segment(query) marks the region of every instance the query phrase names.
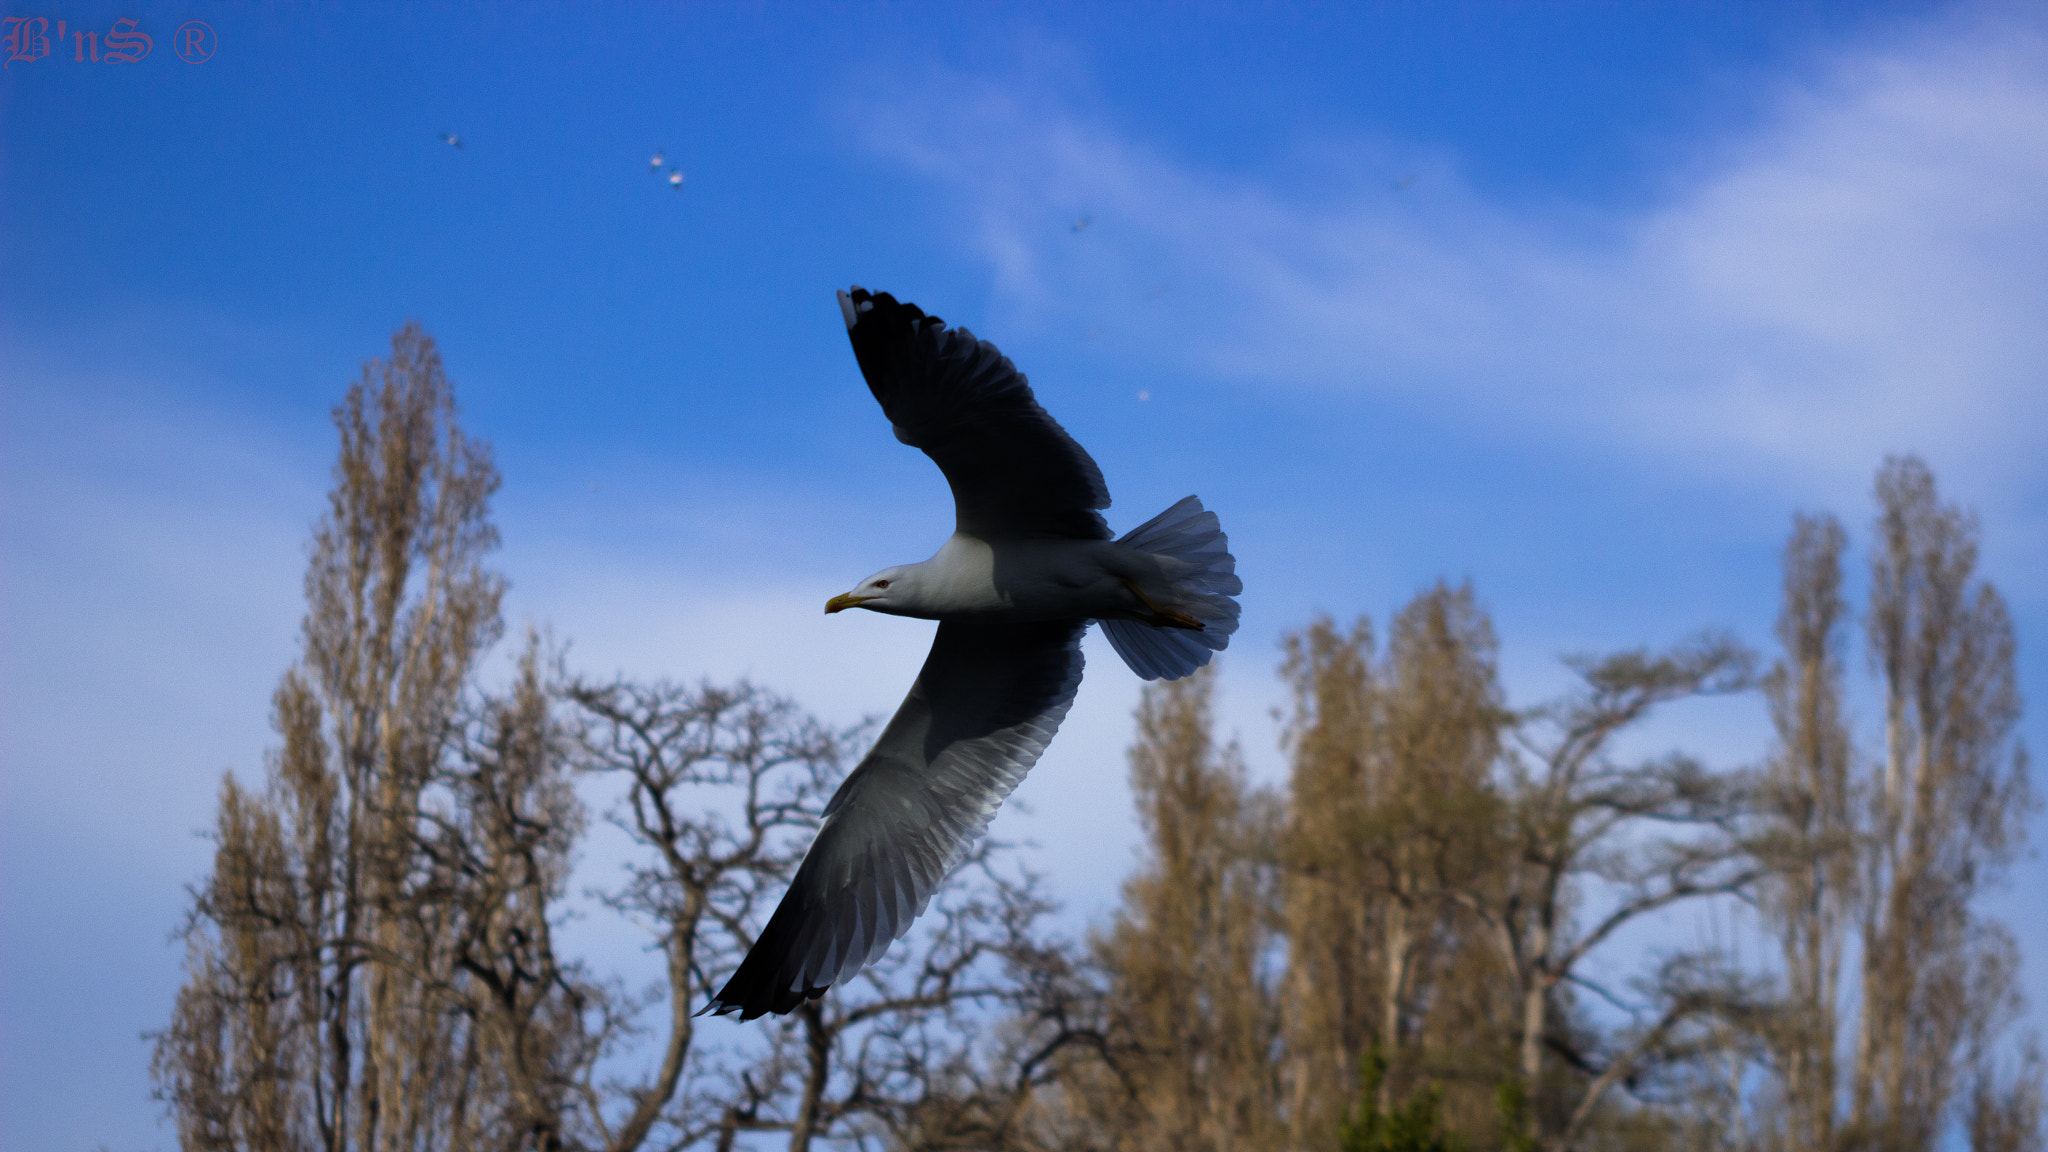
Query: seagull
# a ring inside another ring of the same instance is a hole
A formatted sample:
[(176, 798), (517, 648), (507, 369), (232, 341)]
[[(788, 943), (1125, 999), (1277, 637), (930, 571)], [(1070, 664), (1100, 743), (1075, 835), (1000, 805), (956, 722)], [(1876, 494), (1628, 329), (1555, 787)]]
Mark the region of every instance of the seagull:
[(858, 365), (899, 441), (926, 452), (945, 476), (955, 497), (956, 528), (930, 560), (881, 570), (825, 604), (828, 615), (852, 608), (940, 621), (930, 653), (897, 714), (826, 805), (821, 826), (782, 901), (736, 971), (698, 1014), (781, 1015), (851, 979), (902, 937), (1047, 746), (1075, 700), (1083, 672), (1082, 636), (1097, 621), (1124, 662), (1143, 679), (1178, 679), (1207, 664), (1238, 627), (1240, 582), (1218, 518), (1191, 495), (1117, 540), (1099, 511), (1111, 502), (1098, 465), (1037, 402), (1025, 378), (995, 346), (893, 297), (855, 287), (837, 297)]
[(651, 170), (658, 174), (665, 162), (665, 158), (662, 152), (656, 151), (651, 158)]
[(677, 170), (670, 173), (668, 182), (672, 188), (680, 190), (684, 183), (685, 177), (681, 171)]
[(459, 150), (463, 149), (463, 144), (460, 138), (455, 134), (448, 132), (444, 132), (440, 134), (440, 139), (444, 142)]
[(1076, 233), (1080, 233), (1089, 227), (1092, 223), (1092, 217), (1085, 215), (1076, 219), (1071, 226), (1071, 230)]

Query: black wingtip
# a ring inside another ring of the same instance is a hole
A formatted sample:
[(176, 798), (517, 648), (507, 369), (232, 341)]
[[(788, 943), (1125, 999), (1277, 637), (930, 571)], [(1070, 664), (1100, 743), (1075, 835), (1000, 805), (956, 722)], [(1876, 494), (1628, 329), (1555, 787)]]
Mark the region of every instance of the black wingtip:
[[(876, 305), (877, 297), (858, 285), (853, 285), (849, 291), (843, 289), (836, 294), (845, 324), (849, 332), (855, 328), (861, 316), (873, 310)], [(885, 301), (891, 300), (885, 293), (878, 298)]]
[(871, 313), (883, 322), (883, 328), (905, 327), (914, 328), (920, 325), (934, 325), (943, 328), (945, 323), (938, 317), (930, 316), (913, 303), (898, 300), (887, 292), (871, 292), (857, 284), (846, 290), (840, 290), (837, 294), (843, 317), (850, 332), (860, 321)]
[(723, 993), (710, 999), (693, 1017), (711, 1016), (718, 1017), (737, 1015), (740, 1022), (750, 1021), (766, 1013), (785, 1014), (796, 1006), (802, 1000), (793, 1000), (785, 1006), (778, 1007), (773, 1004), (750, 1007), (743, 1003), (726, 1001)]
[(829, 990), (829, 975), (826, 984), (814, 985), (799, 973), (815, 933), (818, 909), (804, 898), (807, 876), (801, 871), (741, 963), (699, 1014), (726, 1015), (737, 1012), (741, 1021), (749, 1021), (765, 1014), (785, 1015), (807, 1001), (821, 997)]
[[(739, 1022), (747, 1022), (766, 1014), (786, 1015), (807, 1001), (821, 998), (828, 987), (813, 987), (800, 994), (792, 990), (778, 993), (760, 989), (737, 992), (729, 982), (727, 987), (707, 1002), (694, 1016), (728, 1016), (737, 1014)], [(729, 995), (736, 996), (732, 1001), (725, 998)]]

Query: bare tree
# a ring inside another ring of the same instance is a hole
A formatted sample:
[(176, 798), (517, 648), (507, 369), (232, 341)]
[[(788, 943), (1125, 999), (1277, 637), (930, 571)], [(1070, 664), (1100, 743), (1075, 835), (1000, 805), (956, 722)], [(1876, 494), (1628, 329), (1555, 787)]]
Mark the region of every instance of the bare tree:
[(1906, 1149), (1931, 1148), (1960, 1085), (1963, 1051), (1975, 1021), (1991, 1019), (2011, 994), (2010, 942), (2001, 928), (1976, 916), (1971, 906), (1982, 884), (2008, 861), (2019, 844), (2031, 803), (2024, 750), (2011, 738), (2020, 710), (2014, 667), (2015, 641), (2010, 619), (1997, 590), (1976, 578), (1977, 526), (1973, 516), (1939, 500), (1931, 473), (1916, 457), (1888, 458), (1877, 478), (1879, 513), (1868, 625), (1870, 652), (1885, 692), (1884, 760), (1869, 790), (1868, 845), (1861, 855), (1861, 1007), (1850, 1087), (1849, 1141), (1865, 1146)]
[(1500, 805), (1491, 783), (1508, 714), (1497, 683), (1492, 629), (1470, 588), (1439, 584), (1419, 595), (1396, 616), (1386, 660), (1375, 666), (1366, 620), (1343, 636), (1325, 619), (1287, 640), (1284, 675), (1293, 682), (1296, 703), (1288, 734), (1295, 765), (1280, 858), (1286, 865), (1288, 1037), (1296, 1141), (1321, 1143), (1333, 1138), (1368, 1049), (1379, 1054), (1373, 1107), (1391, 1115), (1396, 1097), (1448, 1073), (1477, 1092), (1459, 1092), (1452, 1112), (1485, 1114), (1491, 1107), (1490, 1084), (1499, 1078), (1483, 1021), (1452, 1001), (1474, 997), (1452, 982), (1483, 983), (1496, 957), (1458, 898), (1498, 876), (1496, 833)]
[(1781, 945), (1785, 984), (1784, 1007), (1767, 1029), (1780, 1094), (1763, 1122), (1786, 1148), (1824, 1150), (1835, 1148), (1839, 1070), (1841, 975), (1856, 898), (1857, 817), (1852, 790), (1853, 748), (1843, 707), (1843, 645), (1849, 613), (1841, 592), (1845, 534), (1834, 518), (1799, 516), (1784, 552), (1783, 600), (1776, 631), (1785, 652), (1763, 683), (1777, 737), (1761, 792), (1763, 826), (1754, 844), (1760, 860), (1770, 868), (1759, 902), (1767, 925)]
[[(1434, 976), (1453, 960), (1463, 928), (1455, 893), (1471, 890), (1492, 873), (1493, 825), (1500, 806), (1489, 779), (1499, 757), (1501, 733), (1510, 720), (1497, 680), (1493, 630), (1468, 584), (1456, 589), (1441, 583), (1417, 597), (1395, 617), (1385, 677), (1383, 736), (1386, 765), (1372, 819), (1358, 831), (1374, 866), (1367, 881), (1386, 898), (1386, 919), (1379, 1044), (1391, 1061), (1397, 1061), (1425, 1023)], [(1383, 1090), (1382, 1108), (1390, 1104), (1391, 1084)]]
[(1964, 1131), (1971, 1152), (2038, 1152), (2048, 1144), (2048, 1071), (2036, 1039), (2030, 1035), (2008, 1072), (1996, 1049), (2001, 1020), (1981, 1020), (1970, 1041), (1969, 1096), (1964, 1117)]
[(217, 825), (214, 875), (201, 898), (205, 903), (187, 932), (186, 984), (180, 991), (170, 1025), (158, 1038), (152, 1073), (176, 1120), (181, 1147), (192, 1150), (312, 1147), (317, 1128), (303, 1069), (317, 1054), (306, 1041), (298, 1014), (306, 1006), (294, 986), (301, 934), (300, 925), (269, 910), (290, 911), (289, 873), (283, 869), (286, 833), (275, 813), (261, 796), (250, 796), (231, 776), (223, 782)]
[[(2029, 1036), (2015, 1065), (2001, 1058), (2003, 1024), (2019, 1014), (2017, 948), (2002, 927), (1977, 915), (1973, 900), (2017, 850), (2030, 802), (2024, 752), (2010, 736), (2018, 715), (2012, 627), (1995, 589), (1974, 579), (1977, 529), (1973, 517), (1940, 501), (1924, 463), (1908, 457), (1888, 460), (1878, 475), (1879, 514), (1867, 628), (1870, 657), (1884, 691), (1883, 756), (1859, 763), (1842, 712), (1842, 638), (1848, 613), (1840, 591), (1846, 535), (1831, 518), (1798, 517), (1785, 554), (1785, 591), (1778, 631), (1786, 653), (1766, 683), (1778, 738), (1762, 793), (1764, 825), (1754, 847), (1770, 873), (1761, 906), (1783, 952), (1784, 1002), (1761, 1031), (1770, 1051), (1763, 1129), (1772, 1144), (1789, 1149), (1929, 1149), (1958, 1127), (1978, 1149), (2038, 1147), (2043, 1073)], [(1845, 984), (1841, 976), (1850, 955), (1860, 958), (1859, 979)]]
[(777, 1113), (786, 1118), (792, 1152), (826, 1141), (914, 1149), (1031, 1147), (1036, 1137), (1032, 1105), (1057, 1074), (1054, 1061), (1067, 1044), (1093, 1039), (1099, 1030), (1083, 1036), (1057, 1017), (1086, 987), (1062, 986), (1061, 972), (1071, 966), (1067, 949), (1040, 939), (1040, 919), (1051, 909), (1030, 877), (1005, 876), (991, 859), (1002, 846), (983, 843), (934, 902), (932, 923), (848, 986), (799, 1009), (775, 1036), (777, 1048), (797, 1059), (773, 1055), (742, 1077), (750, 1089), (745, 1108), (758, 1128)]
[[(579, 1089), (593, 1124), (588, 1146), (623, 1152), (639, 1147), (733, 1146), (746, 1133), (781, 1132), (797, 1152), (821, 1142), (886, 1142), (903, 1148), (1018, 1145), (1034, 1094), (1054, 1077), (1062, 1048), (1101, 1036), (1085, 1004), (1089, 991), (1068, 949), (1044, 937), (1040, 921), (1051, 910), (1031, 877), (1005, 875), (994, 863), (1006, 846), (984, 841), (941, 890), (918, 932), (853, 982), (779, 1020), (719, 1023), (725, 1043), (702, 1044), (690, 1006), (707, 998), (754, 942), (763, 914), (793, 875), (861, 728), (832, 731), (773, 694), (745, 684), (730, 687), (573, 683), (565, 691), (580, 717), (573, 760), (582, 773), (618, 779), (623, 792), (611, 819), (647, 851), (629, 864), (626, 884), (605, 900), (652, 928), (666, 960), (668, 1007), (654, 1075), (630, 1084), (600, 1084), (591, 1065)], [(623, 1039), (625, 1020), (615, 1016), (605, 1034), (610, 1045)]]
[[(435, 343), (413, 324), (394, 335), (390, 359), (369, 364), (334, 415), (341, 442), (327, 514), (316, 529), (308, 573), (303, 659), (277, 689), (274, 716), (282, 740), (262, 795), (225, 782), (214, 873), (197, 891), (188, 930), (188, 981), (155, 1053), (155, 1075), (188, 1147), (371, 1149), (422, 1147), (464, 1114), (466, 1127), (481, 1124), (457, 1055), (477, 1040), (471, 972), (458, 962), (464, 934), (509, 921), (533, 923), (530, 910), (471, 908), (466, 922), (441, 895), (451, 870), (424, 849), (439, 833), (424, 817), (423, 797), (461, 784), (448, 775), (465, 734), (460, 710), (478, 659), (498, 636), (502, 581), (481, 562), (497, 542), (487, 503), (499, 480), (486, 448), (462, 436)], [(507, 879), (489, 897), (516, 905), (555, 877), (541, 857), (563, 843), (550, 833), (524, 847), (541, 872), (529, 880)], [(498, 802), (518, 812), (547, 781), (513, 768), (493, 785)], [(536, 1113), (512, 1124), (546, 1146), (548, 1122)], [(500, 836), (486, 863), (509, 868), (518, 850)], [(500, 723), (502, 752), (519, 741)]]
[(558, 959), (552, 935), (584, 817), (565, 762), (564, 736), (542, 668), (544, 655), (538, 635), (530, 635), (514, 685), (505, 698), (484, 698), (462, 727), (464, 739), (442, 775), (439, 795), (422, 798), (422, 876), (408, 904), (445, 928), (449, 942), (445, 959), (433, 975), (466, 1019), (460, 1055), (450, 1062), (454, 1094), (445, 1129), (433, 1137), (451, 1147), (562, 1149), (571, 1145), (579, 1101), (572, 1091), (579, 1075), (595, 1058), (602, 1037), (590, 1034), (587, 1017), (604, 1015), (606, 994), (583, 978), (581, 966)]
[(1380, 1033), (1371, 978), (1380, 954), (1375, 903), (1363, 882), (1354, 831), (1364, 823), (1381, 724), (1371, 622), (1362, 616), (1349, 632), (1340, 632), (1326, 616), (1286, 639), (1282, 676), (1290, 682), (1295, 700), (1286, 734), (1293, 761), (1281, 854), (1285, 863), (1282, 917), (1288, 948), (1283, 1000), (1290, 1129), (1297, 1146), (1334, 1142), (1359, 1077), (1357, 1062)]
[[(696, 1034), (691, 1005), (715, 972), (736, 963), (759, 904), (792, 873), (802, 853), (801, 837), (816, 826), (848, 737), (820, 726), (785, 700), (743, 684), (732, 688), (574, 682), (565, 692), (579, 713), (576, 760), (580, 772), (618, 777), (625, 792), (611, 818), (649, 853), (630, 862), (625, 886), (605, 897), (608, 904), (652, 927), (666, 962), (668, 1010), (660, 1058), (651, 1077), (636, 1083), (605, 1085), (587, 1077), (580, 1089), (595, 1127), (594, 1145), (620, 1152), (640, 1147), (659, 1126), (658, 1144), (682, 1148), (719, 1131), (751, 1126), (755, 1118), (709, 1085), (690, 1082), (675, 1111), (669, 1109), (690, 1068)], [(623, 1017), (608, 1027), (608, 1042), (623, 1038)]]
[[(1128, 1149), (1248, 1149), (1277, 1146), (1281, 1138), (1277, 1069), (1278, 1014), (1270, 965), (1274, 887), (1266, 846), (1267, 804), (1247, 788), (1234, 749), (1217, 750), (1212, 735), (1213, 669), (1147, 688), (1138, 712), (1138, 738), (1131, 750), (1131, 779), (1148, 845), (1148, 861), (1125, 885), (1124, 906), (1098, 948), (1110, 982), (1112, 1025), (1124, 1054), (1113, 1078), (1096, 1080), (1095, 1117), (1112, 1147)], [(1075, 1096), (1085, 1095), (1090, 1085), (1072, 1083)]]
[[(1667, 1032), (1714, 1001), (1701, 981), (1648, 985), (1649, 1000), (1595, 981), (1580, 970), (1587, 957), (1638, 918), (1680, 902), (1744, 891), (1759, 874), (1738, 834), (1746, 796), (1740, 783), (1678, 753), (1635, 763), (1610, 757), (1610, 742), (1661, 705), (1688, 697), (1741, 691), (1751, 684), (1751, 656), (1732, 640), (1708, 635), (1665, 653), (1632, 652), (1573, 662), (1585, 685), (1575, 695), (1526, 715), (1505, 760), (1507, 879), (1497, 890), (1468, 892), (1460, 898), (1486, 927), (1512, 980), (1519, 1006), (1516, 1030), (1517, 1068), (1531, 1100), (1532, 1135), (1546, 1146), (1569, 1147), (1598, 1117), (1597, 1107), (1612, 1087), (1639, 1074), (1662, 1044), (1629, 1044), (1604, 1054), (1583, 1049), (1560, 1024), (1561, 997), (1574, 990), (1591, 994), (1646, 1024), (1647, 1035)], [(1604, 889), (1606, 903), (1582, 927), (1573, 915), (1593, 883)]]

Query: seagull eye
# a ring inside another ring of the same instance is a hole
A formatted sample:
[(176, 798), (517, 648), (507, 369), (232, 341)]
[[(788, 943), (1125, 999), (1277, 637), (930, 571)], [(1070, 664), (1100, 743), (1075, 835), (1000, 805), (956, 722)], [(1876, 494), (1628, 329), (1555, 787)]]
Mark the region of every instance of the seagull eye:
[(873, 586), (877, 589), (886, 589), (889, 585), (891, 581), (884, 579), (875, 581)]

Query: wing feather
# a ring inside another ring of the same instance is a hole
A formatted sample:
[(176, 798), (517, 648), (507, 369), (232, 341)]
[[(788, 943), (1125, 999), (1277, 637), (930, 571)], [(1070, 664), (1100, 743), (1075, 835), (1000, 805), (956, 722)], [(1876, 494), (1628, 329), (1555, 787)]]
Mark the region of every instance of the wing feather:
[(1100, 511), (1111, 503), (1100, 469), (1084, 449), (1038, 404), (1024, 375), (993, 345), (883, 293), (871, 294), (858, 287), (839, 296), (856, 358), (866, 380), (901, 442), (922, 449), (944, 473), (955, 498), (957, 528), (979, 538), (1111, 538)]
[(906, 933), (950, 870), (966, 856), (1001, 804), (1041, 756), (1073, 703), (1082, 676), (1084, 620), (1032, 623), (950, 620), (939, 625), (931, 652), (910, 692), (872, 749), (847, 777), (826, 807), (824, 821), (788, 890), (749, 953), (703, 1011), (751, 1019), (765, 1012), (783, 1013), (851, 978)]

